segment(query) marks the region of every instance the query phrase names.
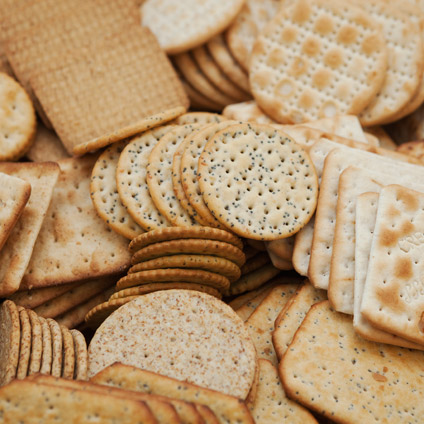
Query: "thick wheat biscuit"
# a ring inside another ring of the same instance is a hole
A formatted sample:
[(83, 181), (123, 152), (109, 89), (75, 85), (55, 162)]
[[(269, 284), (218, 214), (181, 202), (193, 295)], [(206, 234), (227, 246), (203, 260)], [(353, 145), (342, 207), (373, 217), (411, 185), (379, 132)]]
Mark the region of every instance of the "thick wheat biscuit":
[(184, 254), (188, 253), (193, 254), (203, 254), (217, 256), (230, 260), (240, 267), (245, 263), (245, 257), (243, 251), (236, 247), (228, 243), (213, 240), (185, 239), (180, 240), (175, 240), (156, 243), (145, 247), (137, 251), (133, 256), (131, 260), (133, 265), (141, 262), (167, 255)]
[(75, 363), (75, 354), (74, 343), (72, 335), (68, 329), (64, 326), (61, 326), (63, 344), (63, 348), (62, 371), (61, 377), (68, 379), (73, 379), (74, 375)]
[(40, 374), (45, 374), (50, 375), (52, 370), (51, 368), (52, 364), (52, 336), (49, 325), (46, 319), (42, 317), (38, 317), (42, 327), (42, 357), (40, 369)]
[(16, 375), (19, 360), (20, 338), (20, 319), (17, 306), (11, 300), (5, 300), (0, 307), (0, 386), (4, 385), (10, 382)]
[(207, 143), (199, 159), (198, 170), (199, 185), (206, 205), (220, 222), (237, 234), (248, 238), (260, 240), (273, 240), (290, 236), (300, 230), (310, 219), (315, 209), (318, 192), (318, 181), (314, 167), (307, 153), (291, 139), (283, 133), (269, 126), (247, 123), (232, 126), (218, 132)]
[(306, 423), (318, 423), (309, 411), (288, 398), (280, 381), (277, 370), (270, 361), (261, 358), (258, 360), (259, 370), (259, 380), (256, 398), (253, 404), (250, 408), (253, 417), (257, 423), (281, 423), (282, 418), (294, 424), (295, 423), (301, 424)]
[(169, 54), (174, 54), (189, 50), (204, 43), (215, 35), (220, 33), (226, 28), (239, 12), (243, 5), (243, 0), (220, 1), (208, 0), (200, 3), (192, 0), (177, 4), (171, 0), (146, 0), (141, 7), (142, 19), (142, 25), (147, 25), (158, 38), (161, 47)]
[(37, 315), (33, 310), (27, 310), (30, 321), (31, 327), (31, 352), (29, 365), (28, 370), (28, 375), (31, 375), (40, 372), (41, 363), (43, 346), (42, 343), (43, 338), (42, 331), (42, 327)]
[(129, 274), (118, 281), (116, 285), (118, 290), (145, 284), (159, 282), (191, 282), (211, 286), (220, 290), (226, 290), (230, 285), (228, 278), (213, 272), (194, 269), (174, 268), (168, 269), (161, 269), (142, 271)]
[(255, 100), (247, 101), (226, 106), (222, 112), (222, 115), (231, 120), (235, 120), (244, 122), (248, 121), (251, 122), (255, 122), (263, 124), (277, 124), (277, 122), (272, 119), (265, 114), (258, 106)]
[(254, 422), (244, 402), (235, 397), (226, 395), (222, 393), (194, 385), (187, 382), (182, 382), (169, 377), (119, 363), (115, 363), (101, 371), (91, 379), (94, 383), (110, 385), (124, 389), (164, 396), (180, 400), (208, 405), (222, 423), (240, 423), (253, 424)]
[[(241, 320), (230, 307), (213, 297), (199, 292), (183, 290), (167, 290), (148, 294), (140, 297), (123, 306), (106, 320), (96, 332), (89, 346), (89, 376), (93, 376), (114, 362), (120, 362), (140, 367), (155, 372), (159, 371), (165, 375), (213, 389), (245, 399), (253, 382), (256, 366), (254, 347)], [(137, 352), (132, 349), (133, 342), (138, 344)], [(160, 329), (156, 324), (158, 320), (163, 324)], [(151, 340), (158, 340), (153, 345)]]
[(59, 166), (54, 163), (0, 163), (0, 171), (21, 179), (25, 181), (31, 185), (31, 195), (18, 221), (10, 234), (8, 239), (0, 252), (0, 296), (9, 296), (18, 290), (22, 279), (32, 256), (35, 243), (41, 228), (51, 200), (54, 188), (59, 176), (60, 170)]
[(241, 270), (236, 264), (226, 259), (215, 256), (207, 255), (196, 255), (179, 255), (165, 256), (136, 264), (128, 270), (128, 274), (134, 273), (147, 270), (170, 268), (188, 268), (197, 269), (214, 272), (223, 275), (231, 281), (237, 280), (241, 274)]
[(48, 318), (47, 321), (49, 325), (51, 333), (52, 341), (52, 354), (51, 375), (55, 377), (62, 377), (62, 362), (63, 340), (62, 331), (60, 326), (55, 320)]
[(16, 378), (23, 379), (27, 376), (31, 351), (31, 324), (29, 318), (28, 311), (22, 308), (19, 312), (20, 324), (20, 334), (19, 355), (19, 359), (17, 368), (16, 373)]
[(419, 423), (424, 413), (424, 407), (421, 401), (421, 391), (423, 374), (422, 365), (424, 353), (386, 345), (365, 341), (354, 333), (350, 317), (344, 314), (334, 312), (330, 307), (328, 302), (322, 302), (313, 306), (302, 323), (279, 366), (279, 374), (288, 397), (337, 422), (354, 422), (385, 421)]
[(248, 0), (227, 31), (225, 35), (228, 46), (231, 52), (243, 68), (247, 71), (249, 70), (249, 58), (255, 41), (258, 36), (263, 30), (271, 19), (275, 16), (283, 2), (280, 0)]
[(121, 272), (128, 267), (130, 258), (127, 248), (127, 240), (114, 232), (98, 217), (89, 195), (90, 175), (96, 156), (85, 156), (81, 158), (66, 159), (59, 162), (61, 173), (54, 190), (51, 202), (34, 247), (34, 251), (21, 284), (21, 290), (63, 284), (115, 274)]
[(202, 124), (187, 124), (171, 130), (159, 140), (152, 150), (148, 158), (148, 163), (146, 173), (146, 179), (150, 195), (155, 205), (162, 215), (174, 226), (192, 226), (199, 225), (195, 220), (181, 205), (174, 192), (172, 177), (172, 168), (173, 158), (180, 144), (188, 136), (200, 128)]
[(154, 147), (162, 137), (175, 127), (170, 125), (168, 126), (162, 126), (146, 132), (132, 139), (125, 148), (120, 156), (116, 172), (117, 189), (122, 202), (126, 207), (129, 213), (137, 223), (147, 231), (171, 225), (156, 207), (150, 195), (147, 183), (147, 173), (148, 159), (151, 152)]
[(255, 41), (250, 60), (250, 82), (253, 95), (259, 106), (276, 121), (284, 123), (298, 123), (324, 117), (330, 117), (341, 114), (358, 114), (368, 105), (382, 85), (387, 65), (387, 50), (384, 38), (379, 28), (365, 11), (353, 5), (330, 0), (314, 1), (302, 0), (281, 9)]
[(234, 58), (229, 50), (224, 38), (221, 34), (212, 38), (206, 45), (211, 55), (217, 64), (232, 82), (248, 93), (250, 93), (250, 87), (247, 73), (243, 70)]
[(128, 142), (122, 141), (114, 144), (106, 149), (98, 158), (94, 166), (91, 174), (90, 195), (94, 206), (100, 218), (104, 220), (108, 226), (118, 233), (129, 239), (132, 239), (144, 231), (132, 218), (127, 211), (120, 198), (117, 190), (116, 173), (118, 162), (121, 154)]

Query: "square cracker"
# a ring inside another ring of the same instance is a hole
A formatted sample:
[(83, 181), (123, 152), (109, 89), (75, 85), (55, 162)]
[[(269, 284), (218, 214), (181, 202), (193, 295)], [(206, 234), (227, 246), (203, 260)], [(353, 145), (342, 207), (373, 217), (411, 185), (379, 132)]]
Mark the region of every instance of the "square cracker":
[(49, 206), (55, 184), (56, 184), (60, 171), (59, 166), (55, 163), (5, 163), (0, 163), (0, 172), (20, 178), (30, 184), (32, 188), (29, 200), (3, 248), (0, 252), (0, 296), (8, 296), (18, 290), (23, 276), (30, 260), (34, 246)]
[(89, 189), (91, 170), (97, 157), (92, 155), (81, 158), (65, 159), (59, 162), (61, 173), (53, 194), (51, 203), (34, 248), (33, 254), (21, 284), (21, 289), (25, 290), (69, 283), (119, 273), (126, 269), (130, 263), (130, 255), (127, 249), (127, 239), (113, 232), (97, 215), (91, 201)]
[(155, 38), (148, 29), (135, 24), (129, 26), (112, 39), (102, 40), (93, 40), (89, 47), (77, 56), (54, 67), (47, 66), (31, 78), (31, 84), (48, 117), (68, 151), (80, 155), (97, 149), (168, 121), (185, 112), (189, 103), (183, 88), (167, 57), (160, 49)]
[(424, 194), (398, 185), (391, 185), (382, 189), (380, 194), (375, 227), (371, 249), (367, 275), (362, 300), (361, 311), (365, 318), (375, 327), (394, 334), (419, 344), (424, 344), (424, 275), (423, 262), (424, 224)]
[(51, 161), (55, 162), (62, 159), (68, 158), (69, 156), (59, 138), (53, 131), (48, 129), (39, 122), (37, 126), (37, 131), (32, 145), (25, 156), (31, 161), (36, 162), (42, 162)]

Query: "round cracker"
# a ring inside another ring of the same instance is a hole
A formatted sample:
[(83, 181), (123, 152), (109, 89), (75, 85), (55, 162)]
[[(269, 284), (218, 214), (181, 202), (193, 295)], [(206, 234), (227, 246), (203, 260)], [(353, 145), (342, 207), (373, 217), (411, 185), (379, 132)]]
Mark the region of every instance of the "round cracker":
[(177, 125), (196, 124), (205, 124), (203, 125), (214, 123), (218, 123), (223, 121), (226, 119), (222, 115), (214, 113), (204, 112), (191, 112), (180, 116), (172, 122)]
[(10, 382), (16, 375), (19, 360), (20, 338), (20, 319), (17, 307), (11, 300), (5, 300), (0, 307), (0, 387)]
[(81, 332), (75, 329), (71, 329), (70, 332), (73, 338), (75, 354), (75, 363), (74, 378), (78, 380), (88, 380), (88, 354), (86, 341), (84, 337)]
[(169, 290), (151, 293), (137, 298), (123, 306), (104, 321), (94, 335), (89, 347), (89, 377), (93, 376), (112, 363), (120, 362), (205, 387), (243, 399), (247, 397), (254, 380), (256, 365), (256, 354), (255, 349), (243, 322), (229, 306), (217, 299), (204, 293), (187, 290)]
[(31, 324), (29, 318), (28, 312), (25, 308), (19, 311), (20, 323), (20, 339), (19, 360), (16, 374), (16, 378), (20, 379), (24, 379), (28, 374), (28, 370), (31, 351)]
[(42, 357), (40, 369), (40, 373), (50, 375), (52, 371), (52, 335), (50, 330), (50, 326), (45, 318), (39, 316), (39, 318), (42, 328), (43, 341), (42, 342)]
[(42, 353), (42, 341), (43, 337), (41, 324), (36, 313), (31, 310), (27, 310), (31, 325), (31, 338), (32, 336), (30, 361), (28, 371), (28, 376), (40, 372)]
[(305, 151), (284, 133), (270, 126), (250, 123), (231, 126), (219, 132), (208, 141), (199, 159), (198, 174), (200, 188), (206, 205), (220, 222), (242, 237), (260, 240), (272, 240), (288, 237), (294, 234), (307, 224), (315, 210), (318, 193), (318, 180), (314, 165)]
[(116, 287), (119, 290), (144, 284), (159, 282), (189, 282), (203, 284), (222, 290), (227, 289), (230, 285), (230, 281), (225, 277), (219, 274), (207, 271), (193, 269), (175, 268), (171, 268), (167, 269), (161, 269), (141, 271), (124, 276), (117, 282)]
[(62, 377), (62, 355), (63, 340), (61, 328), (57, 322), (50, 318), (46, 318), (50, 328), (52, 340), (52, 356), (51, 375), (55, 377)]
[(92, 170), (90, 188), (90, 195), (94, 206), (98, 215), (111, 229), (129, 239), (132, 239), (144, 231), (133, 219), (127, 211), (120, 198), (117, 190), (116, 175), (116, 171), (120, 155), (128, 143), (127, 141), (121, 141), (114, 144), (106, 149), (98, 158)]
[(222, 106), (213, 102), (205, 97), (204, 95), (200, 93), (196, 90), (180, 75), (180, 79), (186, 93), (190, 100), (191, 108), (199, 110), (220, 111), (222, 110)]
[(62, 351), (63, 355), (62, 364), (62, 377), (68, 379), (73, 379), (74, 375), (75, 363), (75, 356), (74, 341), (72, 335), (68, 329), (68, 328), (62, 325), (60, 327), (62, 334), (63, 346)]
[(31, 146), (36, 130), (36, 118), (34, 109), (31, 101), (25, 90), (19, 84), (16, 80), (4, 73), (0, 72), (0, 107), (2, 112), (0, 115), (0, 161), (8, 161), (16, 160), (23, 156)]

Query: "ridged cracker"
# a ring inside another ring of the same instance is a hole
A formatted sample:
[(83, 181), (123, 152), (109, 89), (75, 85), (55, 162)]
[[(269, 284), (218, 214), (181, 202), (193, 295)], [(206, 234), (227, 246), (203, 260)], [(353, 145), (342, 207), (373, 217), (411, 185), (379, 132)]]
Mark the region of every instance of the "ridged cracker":
[(387, 50), (384, 38), (379, 28), (365, 12), (349, 3), (327, 0), (301, 0), (287, 7), (283, 7), (257, 39), (252, 50), (250, 65), (250, 81), (253, 95), (261, 108), (274, 119), (283, 123), (298, 123), (319, 118), (349, 113), (358, 114), (368, 105), (382, 85), (387, 65)]
[(74, 378), (78, 380), (87, 380), (88, 362), (88, 354), (86, 342), (84, 336), (78, 330), (72, 329), (70, 332), (73, 338), (74, 343), (75, 357), (75, 365)]
[[(230, 307), (211, 296), (198, 292), (183, 290), (170, 290), (147, 294), (138, 298), (122, 307), (103, 323), (94, 336), (89, 347), (89, 375), (93, 376), (112, 363), (118, 361), (131, 365), (136, 365), (151, 371), (159, 371), (165, 375), (187, 381), (245, 399), (252, 384), (256, 366), (254, 347), (241, 321)], [(131, 353), (128, 349), (135, 341), (139, 347), (137, 352)], [(164, 324), (161, 329), (154, 323), (158, 320)], [(143, 334), (149, 334), (150, 342), (146, 343)], [(138, 329), (137, 334), (131, 331), (132, 326)], [(107, 336), (111, 331), (115, 332), (113, 338)], [(159, 337), (154, 346), (150, 341)], [(140, 309), (144, 310), (142, 316), (138, 313)], [(120, 330), (125, 328), (125, 334)], [(168, 321), (172, 326), (166, 325)]]
[(47, 321), (49, 325), (51, 333), (52, 341), (52, 354), (51, 375), (55, 377), (62, 377), (62, 360), (63, 340), (61, 328), (55, 320), (48, 318)]
[(128, 143), (127, 141), (121, 141), (114, 144), (106, 149), (98, 158), (93, 168), (91, 176), (90, 195), (94, 206), (98, 214), (106, 223), (111, 228), (119, 234), (129, 239), (132, 239), (144, 231), (132, 218), (127, 211), (120, 198), (117, 190), (116, 175), (116, 171), (120, 155)]
[(31, 351), (31, 342), (32, 338), (31, 333), (31, 326), (28, 313), (24, 308), (19, 311), (20, 327), (20, 339), (19, 348), (19, 359), (16, 372), (16, 378), (23, 379), (27, 376)]
[(171, 126), (162, 126), (146, 132), (132, 139), (120, 155), (116, 172), (117, 188), (122, 202), (126, 207), (128, 212), (137, 223), (147, 231), (171, 225), (155, 206), (149, 192), (147, 184), (146, 170), (150, 153), (159, 140), (168, 132), (175, 127)]
[(40, 322), (42, 327), (42, 357), (40, 369), (40, 373), (49, 375), (51, 374), (52, 360), (52, 337), (49, 324), (45, 318), (39, 317)]
[(237, 234), (248, 238), (260, 240), (273, 240), (290, 236), (300, 230), (310, 219), (315, 209), (318, 192), (318, 181), (314, 167), (307, 153), (291, 139), (283, 133), (268, 126), (250, 123), (231, 126), (217, 133), (207, 143), (199, 159), (198, 172), (199, 184), (203, 198), (207, 206), (218, 220)]
[(237, 15), (243, 5), (243, 0), (220, 1), (212, 0), (207, 0), (200, 3), (193, 0), (177, 3), (170, 0), (146, 0), (141, 8), (142, 18), (142, 24), (148, 26), (157, 37), (162, 48), (169, 54), (174, 54), (189, 50), (202, 44), (215, 35), (221, 33)]
[(33, 310), (27, 310), (31, 325), (31, 352), (29, 365), (28, 370), (28, 376), (39, 372), (41, 367), (42, 351), (43, 347), (42, 346), (42, 327), (37, 315)]

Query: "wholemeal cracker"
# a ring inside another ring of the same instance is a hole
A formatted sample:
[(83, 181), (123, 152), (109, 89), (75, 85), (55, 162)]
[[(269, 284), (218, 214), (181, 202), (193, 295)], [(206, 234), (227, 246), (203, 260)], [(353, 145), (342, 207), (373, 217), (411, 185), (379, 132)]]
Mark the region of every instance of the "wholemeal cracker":
[(330, 307), (328, 302), (322, 302), (313, 306), (302, 323), (279, 366), (279, 374), (288, 397), (337, 422), (364, 422), (375, 421), (419, 423), (424, 413), (423, 405), (421, 401), (423, 372), (422, 367), (424, 353), (365, 341), (355, 334), (349, 316), (334, 312)]
[[(120, 308), (103, 323), (94, 336), (89, 347), (89, 376), (93, 376), (106, 367), (116, 361), (138, 366), (153, 371), (160, 371), (162, 374), (228, 393), (243, 399), (247, 396), (253, 381), (256, 365), (254, 347), (241, 321), (230, 307), (211, 296), (198, 292), (183, 290), (169, 290), (141, 296)], [(139, 347), (135, 353), (130, 346), (137, 340)], [(151, 341), (157, 332), (159, 338), (153, 347)], [(158, 319), (164, 324), (160, 330), (155, 323)], [(237, 363), (231, 358), (237, 351)], [(137, 332), (130, 330), (135, 325)], [(165, 324), (172, 321), (172, 327)], [(149, 334), (148, 340), (142, 334)], [(108, 336), (112, 329), (113, 337)], [(125, 327), (125, 334), (121, 332)]]
[(52, 356), (51, 371), (51, 375), (55, 377), (62, 377), (62, 360), (63, 340), (61, 328), (59, 324), (55, 320), (48, 318), (47, 321), (49, 325), (51, 333), (52, 341)]
[(28, 313), (24, 308), (19, 311), (20, 325), (20, 334), (19, 355), (19, 359), (17, 368), (16, 373), (16, 378), (23, 379), (27, 376), (28, 370), (31, 351), (31, 325)]
[(260, 268), (265, 265), (270, 263), (270, 259), (268, 253), (266, 252), (260, 252), (250, 258), (241, 268), (241, 272), (243, 276), (244, 275), (254, 271)]
[(78, 380), (87, 380), (88, 376), (87, 377), (88, 365), (88, 354), (86, 342), (84, 336), (78, 330), (72, 329), (70, 332), (73, 338), (74, 343), (75, 357), (75, 367), (74, 378)]
[(28, 375), (31, 375), (40, 372), (41, 363), (43, 346), (42, 343), (43, 338), (42, 331), (42, 327), (37, 315), (33, 310), (27, 310), (31, 325), (31, 352), (29, 365), (28, 370)]
[(243, 0), (219, 1), (207, 0), (200, 3), (192, 0), (177, 4), (169, 0), (146, 0), (142, 6), (141, 10), (142, 16), (142, 24), (148, 26), (157, 37), (162, 48), (169, 54), (174, 54), (191, 49), (202, 44), (226, 28), (238, 13), (243, 5)]
[[(291, 139), (284, 134), (268, 126), (250, 123), (231, 126), (219, 132), (209, 140), (199, 159), (198, 174), (200, 188), (206, 205), (220, 222), (239, 235), (258, 240), (271, 240), (290, 236), (307, 224), (315, 208), (318, 188), (317, 175), (307, 153)], [(300, 180), (297, 175), (301, 173), (303, 176)]]
[(162, 137), (174, 127), (172, 126), (162, 126), (146, 132), (132, 139), (120, 155), (116, 172), (117, 189), (121, 200), (134, 220), (147, 231), (163, 227), (171, 225), (159, 211), (154, 204), (147, 185), (146, 171), (148, 163), (148, 159), (152, 149)]
[(42, 328), (42, 357), (40, 369), (40, 373), (49, 375), (51, 374), (52, 358), (52, 336), (49, 325), (46, 319), (42, 317), (38, 317), (40, 321)]
[(63, 344), (63, 348), (62, 371), (61, 377), (68, 379), (72, 379), (74, 375), (75, 361), (75, 356), (74, 343), (72, 335), (68, 329), (64, 326), (61, 326)]
[(54, 163), (42, 163), (38, 164), (22, 163), (0, 163), (0, 171), (21, 179), (31, 184), (31, 195), (18, 221), (10, 234), (8, 239), (0, 253), (0, 294), (4, 296), (12, 294), (18, 290), (23, 277), (32, 255), (34, 246), (48, 209), (54, 188), (60, 172), (59, 166)]
[(79, 280), (119, 273), (129, 265), (129, 254), (127, 250), (127, 242), (125, 238), (115, 233), (97, 216), (89, 195), (90, 173), (95, 161), (95, 156), (86, 156), (82, 158), (65, 159), (59, 162), (61, 173), (53, 194), (51, 203), (34, 247), (34, 251), (20, 287), (26, 289), (69, 283)]
[(114, 144), (106, 149), (98, 158), (93, 168), (91, 175), (90, 193), (93, 204), (98, 214), (108, 225), (111, 228), (118, 233), (129, 239), (133, 238), (144, 231), (131, 217), (122, 203), (117, 190), (116, 175), (116, 171), (120, 155), (128, 143), (127, 141), (121, 141)]
[(283, 123), (298, 123), (324, 117), (330, 117), (344, 113), (357, 114), (363, 110), (372, 99), (382, 85), (387, 64), (387, 51), (384, 38), (378, 26), (359, 8), (352, 5), (328, 0), (314, 1), (301, 0), (281, 9), (256, 40), (252, 51), (250, 63), (250, 81), (253, 95), (261, 108), (274, 119)]
[(207, 112), (190, 112), (185, 114), (181, 115), (171, 122), (171, 124), (181, 125), (192, 124), (205, 124), (203, 125), (222, 122), (225, 118), (219, 114)]

